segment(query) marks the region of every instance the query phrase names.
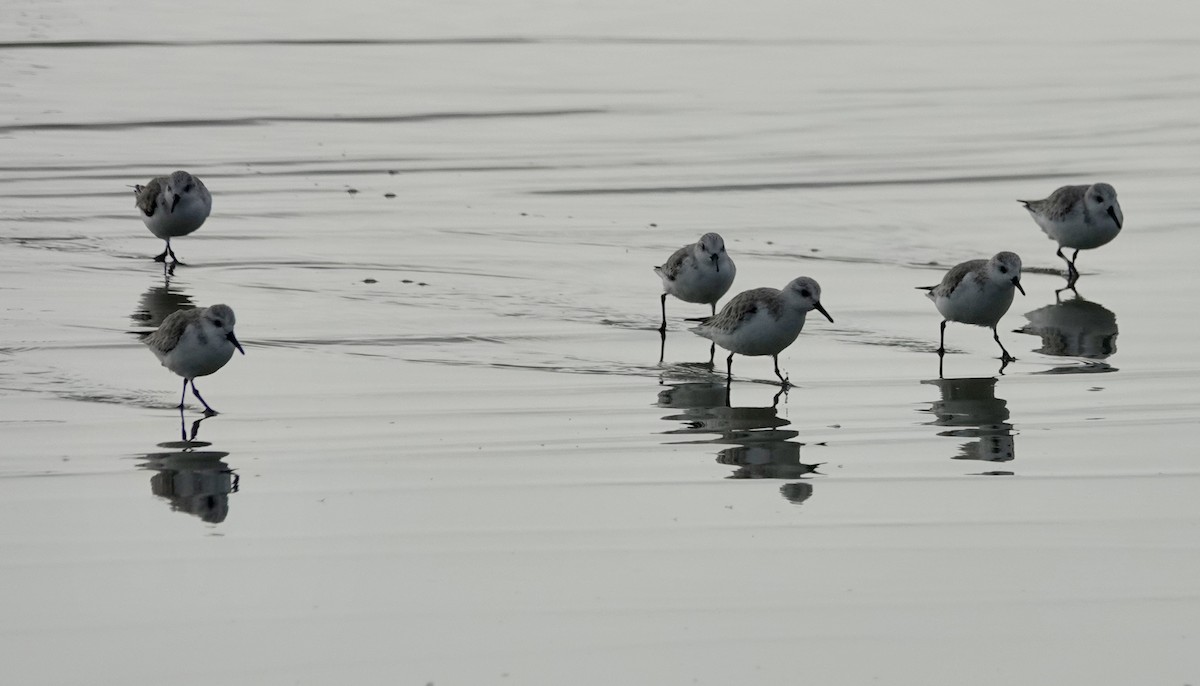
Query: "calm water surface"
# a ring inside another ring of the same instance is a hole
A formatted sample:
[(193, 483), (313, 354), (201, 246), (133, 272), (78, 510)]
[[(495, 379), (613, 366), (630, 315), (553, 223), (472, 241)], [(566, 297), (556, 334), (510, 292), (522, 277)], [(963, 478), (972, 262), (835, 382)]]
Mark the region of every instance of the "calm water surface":
[[(928, 0), (915, 7), (758, 2), (699, 6), (509, 2), (447, 6), (354, 0), (319, 12), (282, 3), (198, 2), (197, 12), (125, 2), (13, 1), (0, 11), (0, 608), (0, 658), (12, 683), (320, 684), (333, 683), (537, 684), (832, 683), (1194, 683), (1200, 588), (1200, 473), (1191, 447), (1200, 436), (1196, 318), (1187, 317), (1200, 179), (1200, 11), (1166, 1), (1119, 8), (1037, 3), (968, 7)], [(779, 362), (798, 387), (779, 395), (768, 359), (740, 359), (731, 389), (684, 320), (708, 309), (672, 301), (666, 341), (657, 335), (659, 282), (650, 268), (707, 230), (722, 233), (738, 266), (737, 290), (816, 277), (835, 325), (816, 318)], [(235, 308), (247, 353), (201, 384), (218, 417), (174, 410), (179, 384), (136, 339), (173, 310), (223, 302)], [(999, 329), (1018, 361), (1000, 372), (990, 331), (954, 324), (939, 378), (936, 311), (915, 287), (937, 282), (948, 265), (1005, 249), (1023, 256), (1025, 287)], [(1014, 198), (1041, 198), (1059, 185), (1101, 180), (1117, 187), (1128, 223), (1114, 244), (1081, 254), (1079, 293), (1062, 292), (1062, 261)], [(200, 175), (214, 194), (214, 213), (199, 232), (172, 244), (187, 264), (165, 277), (127, 187), (180, 167)]]

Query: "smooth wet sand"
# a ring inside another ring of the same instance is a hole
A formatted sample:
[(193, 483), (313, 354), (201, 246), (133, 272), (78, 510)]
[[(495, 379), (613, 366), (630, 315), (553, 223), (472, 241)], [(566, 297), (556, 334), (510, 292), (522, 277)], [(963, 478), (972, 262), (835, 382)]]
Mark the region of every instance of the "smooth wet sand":
[[(979, 7), (971, 20), (934, 1), (906, 11), (755, 3), (682, 10), (613, 3), (566, 9), (541, 3), (482, 3), (466, 11), (354, 1), (324, 15), (282, 4), (212, 3), (186, 23), (127, 2), (103, 7), (73, 0), (50, 7), (19, 1), (0, 37), (0, 444), (0, 662), (5, 683), (360, 684), (1195, 683), (1200, 588), (1197, 321), (1189, 315), (1200, 155), (1196, 17), (1167, 2), (1091, 13), (1068, 6)], [(670, 330), (660, 351), (656, 263), (708, 230), (722, 233), (739, 268), (735, 291), (814, 276), (836, 325), (815, 317), (780, 363), (798, 387), (776, 401), (770, 359), (737, 359), (732, 389), (706, 368), (709, 347), (682, 322), (708, 309), (669, 301)], [(999, 328), (1016, 361), (1001, 374), (990, 331), (951, 325), (944, 375), (938, 380), (936, 311), (914, 286), (934, 284), (951, 264), (1005, 249), (1023, 256), (1025, 289)], [(230, 303), (247, 352), (200, 386), (218, 417), (174, 411), (180, 385), (135, 338), (175, 308)], [(1080, 255), (1082, 299), (1055, 299), (1062, 261), (1015, 199), (1097, 179), (1117, 187), (1128, 224), (1114, 244)], [(168, 280), (149, 258), (162, 249), (136, 218), (128, 186), (182, 166), (201, 176), (214, 194), (214, 214), (200, 231), (173, 244), (186, 264)], [(1066, 22), (1080, 28), (1065, 46), (1051, 40)]]

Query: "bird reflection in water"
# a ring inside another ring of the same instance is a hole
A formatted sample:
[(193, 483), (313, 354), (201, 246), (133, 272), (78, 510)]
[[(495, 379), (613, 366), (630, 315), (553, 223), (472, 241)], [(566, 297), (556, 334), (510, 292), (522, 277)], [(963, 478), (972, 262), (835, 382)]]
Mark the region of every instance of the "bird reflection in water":
[(169, 276), (163, 278), (163, 284), (153, 286), (141, 295), (138, 306), (130, 317), (134, 324), (151, 328), (157, 328), (167, 316), (178, 310), (191, 309), (195, 307), (193, 300), (181, 287), (172, 284)]
[(1042, 340), (1042, 347), (1035, 351), (1048, 356), (1082, 358), (1083, 364), (1067, 365), (1051, 369), (1044, 373), (1101, 373), (1118, 371), (1105, 361), (1115, 353), (1118, 330), (1115, 314), (1106, 308), (1077, 295), (1065, 301), (1056, 298), (1056, 302), (1024, 314), (1029, 323), (1015, 332), (1039, 336)]
[(165, 451), (148, 453), (139, 467), (156, 472), (150, 479), (152, 493), (167, 500), (172, 510), (193, 515), (206, 522), (216, 524), (224, 521), (229, 513), (229, 496), (239, 490), (239, 476), (223, 461), (228, 452), (203, 450), (212, 444), (196, 440), (200, 425), (207, 417), (193, 421), (189, 437), (182, 411), (180, 415), (182, 440), (157, 444)]
[[(668, 385), (659, 392), (657, 406), (683, 410), (663, 417), (665, 421), (682, 423), (681, 427), (663, 433), (670, 435), (694, 435), (715, 434), (718, 438), (686, 442), (728, 444), (717, 453), (717, 463), (735, 467), (728, 479), (800, 479), (815, 472), (819, 464), (806, 464), (799, 461), (802, 443), (791, 440), (799, 436), (797, 431), (785, 428), (791, 423), (778, 415), (778, 402), (784, 391), (778, 390), (770, 407), (731, 407), (729, 387), (725, 383), (707, 382), (683, 382)], [(782, 485), (780, 492), (788, 500), (797, 505), (812, 496), (812, 486), (804, 481)]]
[[(995, 397), (996, 377), (981, 378), (935, 379), (922, 381), (923, 384), (937, 385), (941, 393), (941, 399), (920, 410), (934, 415), (934, 420), (928, 424), (949, 428), (938, 433), (939, 436), (976, 439), (963, 443), (954, 459), (975, 460), (998, 463), (1012, 461), (1015, 457), (1014, 432), (1012, 424), (1007, 422), (1010, 416), (1006, 400)], [(983, 474), (1012, 474), (1004, 471), (990, 471)]]

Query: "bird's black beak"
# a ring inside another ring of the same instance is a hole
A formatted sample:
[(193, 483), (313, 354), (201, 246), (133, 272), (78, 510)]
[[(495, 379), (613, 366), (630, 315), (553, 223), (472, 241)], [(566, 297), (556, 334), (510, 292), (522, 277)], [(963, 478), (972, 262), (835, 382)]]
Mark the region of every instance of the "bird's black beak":
[(715, 253), (711, 255), (711, 259), (717, 272), (719, 272), (719, 253)]
[(180, 194), (174, 194), (170, 209), (170, 212), (174, 213), (173, 212), (176, 206), (180, 199)]
[(1118, 226), (1118, 230), (1122, 228), (1122, 223), (1117, 214), (1114, 206), (1108, 206), (1107, 212), (1116, 224)]
[(233, 331), (231, 331), (226, 336), (227, 340), (231, 342), (238, 350), (240, 352), (245, 355), (244, 349), (242, 347), (240, 343), (237, 339)]
[(814, 308), (822, 314), (832, 323), (835, 321), (833, 319), (821, 304), (818, 302), (814, 304)]
[(1019, 277), (1013, 277), (1012, 282), (1016, 288), (1020, 291), (1023, 296), (1027, 294), (1025, 292), (1020, 282)]

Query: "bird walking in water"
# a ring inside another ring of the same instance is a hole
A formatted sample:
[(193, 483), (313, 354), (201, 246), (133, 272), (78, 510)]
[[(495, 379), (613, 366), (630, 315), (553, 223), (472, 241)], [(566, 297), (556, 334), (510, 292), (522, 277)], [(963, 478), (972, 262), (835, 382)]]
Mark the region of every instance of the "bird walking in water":
[(218, 414), (200, 395), (193, 382), (196, 377), (210, 375), (222, 368), (231, 358), (235, 349), (245, 355), (244, 350), (234, 333), (235, 319), (233, 310), (228, 305), (218, 304), (207, 308), (196, 308), (177, 311), (165, 318), (160, 326), (143, 340), (164, 366), (184, 379), (182, 396), (179, 408), (183, 408), (189, 383), (194, 395), (204, 406), (206, 415)]
[(674, 252), (663, 265), (654, 267), (654, 271), (661, 277), (664, 291), (661, 296), (662, 322), (659, 331), (665, 334), (667, 324), (665, 306), (667, 296), (671, 295), (686, 302), (710, 304), (713, 315), (717, 314), (715, 304), (731, 287), (736, 274), (736, 267), (727, 253), (723, 239), (718, 233), (705, 233), (696, 243), (683, 246)]
[[(1096, 183), (1091, 185), (1071, 185), (1058, 188), (1046, 198), (1041, 200), (1019, 200), (1048, 237), (1058, 243), (1057, 255), (1066, 261), (1068, 267), (1067, 288), (1073, 288), (1080, 275), (1075, 264), (1080, 250), (1093, 249), (1111, 242), (1123, 228), (1123, 215), (1114, 187), (1106, 183)], [(1074, 250), (1072, 257), (1068, 258), (1062, 252), (1063, 247)]]
[(918, 288), (929, 291), (926, 295), (934, 304), (943, 317), (940, 328), (939, 360), (945, 355), (944, 341), (946, 324), (951, 321), (991, 328), (995, 340), (1002, 352), (1002, 360), (1004, 364), (1017, 359), (1008, 353), (1001, 342), (996, 328), (999, 321), (1008, 310), (1014, 298), (1014, 288), (1025, 294), (1020, 282), (1022, 262), (1019, 256), (1011, 252), (999, 252), (990, 259), (970, 260), (959, 264), (950, 269), (938, 285)]
[(789, 379), (779, 371), (778, 354), (794, 342), (804, 327), (807, 313), (815, 309), (832, 322), (832, 318), (820, 302), (821, 290), (816, 281), (808, 277), (799, 277), (788, 284), (782, 291), (772, 288), (758, 288), (742, 292), (730, 300), (718, 313), (690, 330), (730, 352), (727, 361), (727, 381), (732, 381), (732, 364), (734, 353), (749, 356), (773, 356), (774, 370), (784, 389), (791, 386)]
[(156, 237), (165, 240), (166, 248), (153, 260), (165, 263), (168, 257), (176, 264), (181, 264), (171, 247), (171, 238), (191, 234), (203, 224), (211, 212), (212, 202), (211, 194), (200, 179), (185, 171), (179, 170), (167, 176), (153, 178), (145, 185), (134, 186), (137, 207), (144, 223)]

